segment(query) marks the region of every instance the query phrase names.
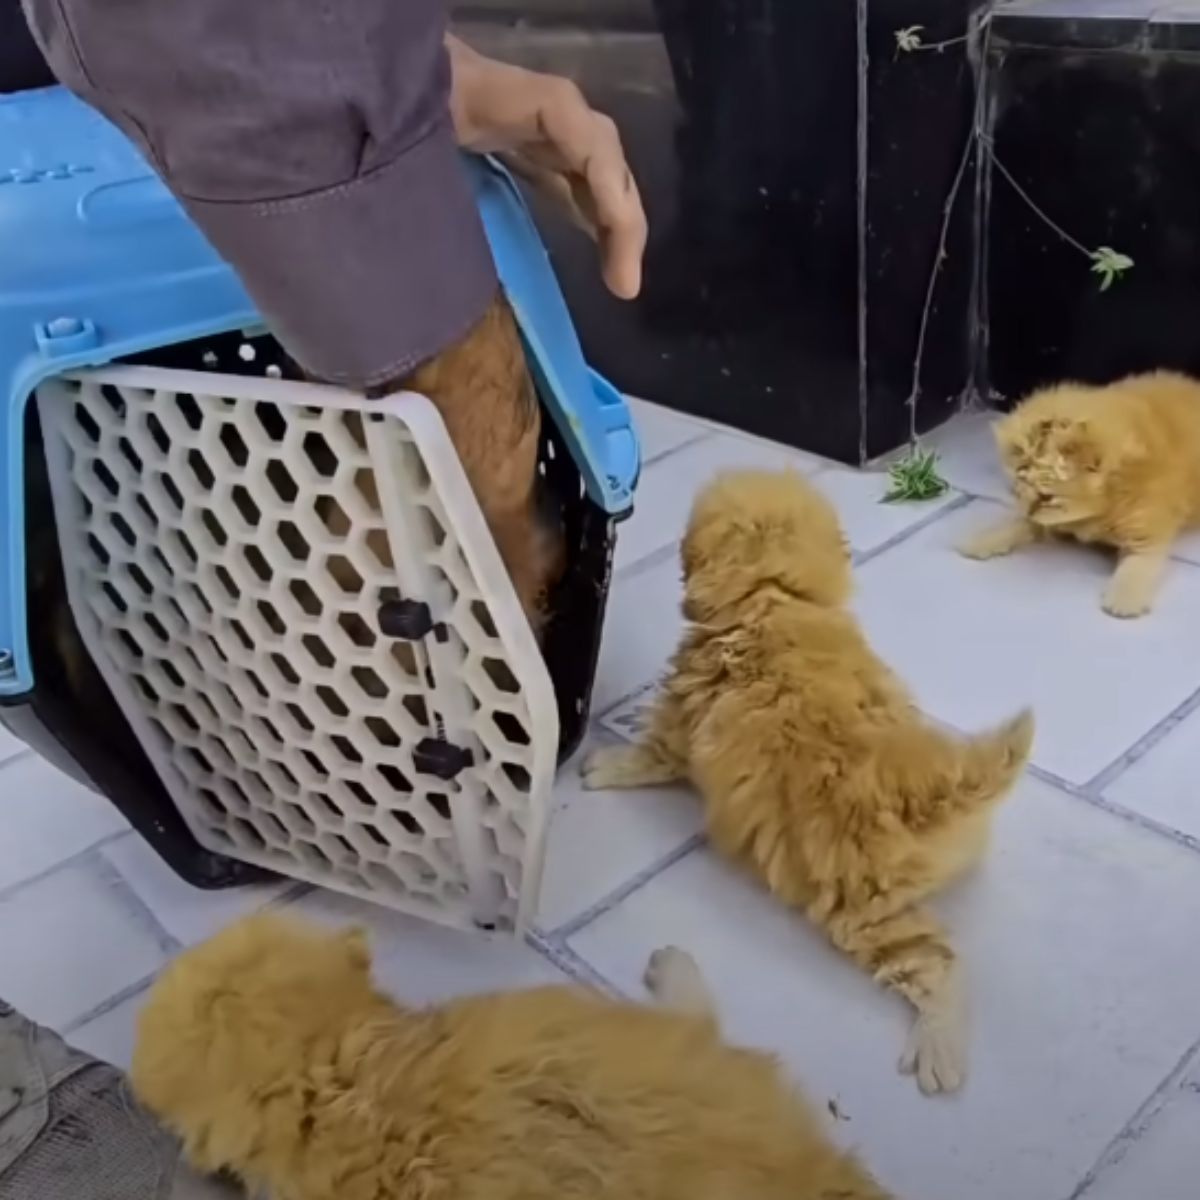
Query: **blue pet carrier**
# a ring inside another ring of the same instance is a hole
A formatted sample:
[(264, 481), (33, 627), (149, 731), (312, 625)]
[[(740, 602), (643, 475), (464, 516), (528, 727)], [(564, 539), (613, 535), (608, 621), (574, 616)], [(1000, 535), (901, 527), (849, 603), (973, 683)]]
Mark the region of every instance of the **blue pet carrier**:
[[(540, 468), (567, 530), (569, 562), (539, 654), (431, 404), (413, 395), (373, 402), (299, 380), (230, 268), (217, 256), (131, 144), (103, 118), (58, 87), (0, 97), (0, 722), (110, 798), (178, 873), (199, 886), (225, 887), (269, 871), (310, 879), (453, 923), (517, 927), (527, 914), (537, 885), (554, 760), (576, 746), (586, 722), (617, 523), (631, 509), (640, 450), (622, 397), (587, 366), (543, 246), (512, 179), (493, 161), (465, 157), (501, 280), (517, 318), (546, 417)], [(371, 475), (370, 504), (352, 481)], [(371, 558), (372, 537), (388, 548)]]

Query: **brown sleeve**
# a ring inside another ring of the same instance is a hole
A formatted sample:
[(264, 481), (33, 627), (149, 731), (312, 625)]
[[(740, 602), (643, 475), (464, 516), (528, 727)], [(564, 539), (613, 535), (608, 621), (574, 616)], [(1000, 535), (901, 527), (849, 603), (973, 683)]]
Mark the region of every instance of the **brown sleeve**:
[(32, 30), (57, 77), (133, 137), (218, 251), (231, 263), (285, 347), (314, 376), (361, 388), (401, 374), (455, 342), (480, 319), (496, 289), (495, 273), (468, 181), (459, 160), (448, 116), (449, 67), (444, 48), (444, 0), (23, 0)]

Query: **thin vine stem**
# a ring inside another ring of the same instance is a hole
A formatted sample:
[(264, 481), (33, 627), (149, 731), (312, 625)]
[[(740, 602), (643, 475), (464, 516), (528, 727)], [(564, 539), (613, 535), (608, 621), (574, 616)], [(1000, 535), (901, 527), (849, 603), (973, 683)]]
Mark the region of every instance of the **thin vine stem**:
[(975, 135), (973, 129), (968, 135), (952, 185), (943, 207), (943, 218), (933, 265), (929, 276), (914, 355), (910, 391), (906, 403), (909, 410), (909, 442), (915, 446), (917, 439), (916, 417), (917, 405), (920, 393), (920, 373), (932, 310), (935, 290), (941, 267), (947, 256), (946, 249), (953, 210), (975, 145)]
[(993, 139), (983, 124), (984, 97), (991, 29), (991, 15), (988, 11), (962, 36), (926, 45), (919, 41), (920, 25), (895, 31), (898, 53), (943, 49), (948, 46), (966, 43), (970, 54), (971, 43), (978, 38), (978, 70), (970, 130), (950, 188), (942, 208), (942, 217), (936, 251), (931, 267), (919, 324), (912, 366), (910, 390), (905, 403), (909, 411), (909, 444), (917, 446), (917, 409), (921, 392), (921, 373), (938, 278), (947, 255), (947, 245), (953, 213), (966, 171), (974, 152), (986, 156), (987, 163), (997, 171), (1031, 211), (1065, 243), (1092, 263), (1092, 271), (1100, 277), (1100, 290), (1104, 291), (1134, 265), (1133, 259), (1106, 246), (1090, 249), (1060, 225), (1036, 202), (997, 156)]
[(970, 34), (964, 34), (955, 37), (932, 43), (922, 42), (902, 52), (909, 53), (916, 53), (933, 51), (940, 52), (952, 47), (967, 43)]
[[(917, 410), (920, 394), (920, 377), (936, 287), (942, 264), (946, 258), (946, 249), (954, 208), (974, 150), (981, 136), (980, 124), (986, 80), (986, 61), (990, 40), (990, 14), (985, 14), (976, 28), (981, 40), (979, 70), (975, 88), (970, 125), (961, 157), (949, 192), (943, 205), (937, 248), (931, 267), (918, 330), (911, 375), (910, 390), (906, 402), (909, 412), (909, 442), (914, 448), (917, 443)], [(972, 33), (969, 29), (962, 40), (968, 43)]]
[(1034, 214), (1064, 241), (1090, 260), (1095, 260), (1095, 252), (1083, 244), (1049, 216), (1019, 183), (996, 154), (992, 139), (979, 134), (980, 143), (986, 152), (992, 165), (1003, 177)]

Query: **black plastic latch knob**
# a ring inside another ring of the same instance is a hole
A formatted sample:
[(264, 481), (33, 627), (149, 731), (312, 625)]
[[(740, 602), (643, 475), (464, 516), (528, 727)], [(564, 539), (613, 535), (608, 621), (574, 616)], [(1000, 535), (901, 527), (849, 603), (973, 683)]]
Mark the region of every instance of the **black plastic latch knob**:
[(434, 629), (434, 623), (429, 606), (424, 601), (397, 598), (384, 601), (378, 609), (378, 622), (381, 633), (388, 637), (412, 641), (422, 640)]
[(428, 737), (421, 740), (413, 749), (413, 764), (419, 772), (447, 781), (452, 780), (473, 763), (473, 757), (470, 750), (449, 742), (442, 738)]

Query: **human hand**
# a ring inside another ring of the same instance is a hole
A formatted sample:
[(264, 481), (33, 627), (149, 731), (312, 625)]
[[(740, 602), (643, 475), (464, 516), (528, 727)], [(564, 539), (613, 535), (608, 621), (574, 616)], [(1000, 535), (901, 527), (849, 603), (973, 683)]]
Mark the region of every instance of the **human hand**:
[(630, 299), (639, 293), (648, 224), (636, 185), (625, 158), (617, 128), (609, 117), (592, 109), (576, 85), (565, 78), (534, 72), (482, 56), (450, 34), (445, 41), (452, 68), (451, 112), (458, 144), (470, 152), (495, 154), (536, 188), (565, 206), (572, 219), (599, 243), (604, 283), (619, 298)]

